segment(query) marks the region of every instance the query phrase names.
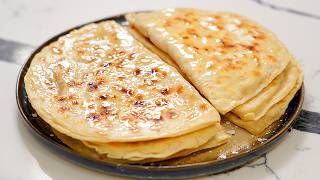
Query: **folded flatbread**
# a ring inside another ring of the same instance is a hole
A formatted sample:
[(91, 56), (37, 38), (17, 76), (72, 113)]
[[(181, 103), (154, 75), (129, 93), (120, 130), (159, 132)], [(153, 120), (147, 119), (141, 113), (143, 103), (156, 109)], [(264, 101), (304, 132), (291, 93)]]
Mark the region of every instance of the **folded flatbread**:
[(220, 116), (213, 106), (201, 96), (195, 88), (178, 73), (176, 69), (168, 65), (133, 38), (123, 27), (112, 21), (107, 21), (96, 24), (90, 24), (62, 36), (56, 41), (45, 47), (35, 56), (25, 77), (25, 85), (29, 100), (38, 115), (54, 128), (66, 135), (79, 140), (94, 142), (132, 142), (174, 137), (179, 136), (199, 130), (219, 122)]
[(138, 41), (144, 45), (144, 46), (157, 55), (168, 64), (174, 67), (182, 74), (184, 73), (180, 71), (178, 70), (180, 70), (178, 66), (174, 60), (172, 60), (172, 59), (169, 55), (158, 48), (147, 38), (137, 31), (134, 27), (130, 26), (127, 29), (130, 34)]
[(269, 126), (274, 122), (280, 118), (285, 112), (291, 100), (292, 100), (296, 93), (301, 87), (303, 79), (303, 74), (301, 70), (299, 68), (298, 77), (298, 78), (295, 84), (295, 85), (286, 96), (277, 103), (272, 106), (261, 118), (255, 121), (245, 121), (233, 113), (231, 112), (226, 114), (224, 117), (225, 118), (238, 126), (243, 128), (255, 135), (259, 135), (260, 134)]
[(216, 13), (192, 9), (177, 8), (141, 13), (133, 13), (126, 16), (129, 23), (156, 46), (171, 57), (192, 83), (217, 109), (220, 113), (224, 114), (230, 111), (239, 105), (244, 103), (255, 96), (283, 71), (292, 57), (282, 43), (277, 39), (275, 35), (268, 30), (254, 22), (242, 16), (231, 13), (226, 13), (222, 12)]
[[(284, 71), (279, 74), (270, 84), (261, 91), (254, 97), (242, 104), (233, 109), (232, 112), (239, 117), (244, 121), (248, 121), (257, 120), (261, 118), (271, 107), (271, 106), (275, 104), (285, 97), (294, 86), (295, 85), (299, 75), (299, 71), (297, 65), (298, 64), (291, 64), (295, 61), (293, 59), (293, 62), (289, 62)], [(145, 37), (140, 33), (133, 27), (129, 27), (129, 32), (139, 41), (146, 47), (156, 54), (162, 59), (170, 65), (174, 67), (187, 79), (184, 73), (179, 69), (178, 65), (174, 62), (170, 56), (155, 46), (149, 39)]]
[(239, 105), (231, 111), (244, 121), (254, 121), (258, 120), (265, 115), (268, 110), (275, 104), (277, 103), (290, 93), (289, 92), (293, 89), (297, 82), (301, 72), (297, 64), (293, 61), (289, 63), (285, 70), (279, 75), (265, 88), (256, 96), (251, 99), (243, 104)]
[(199, 150), (217, 146), (226, 142), (228, 135), (224, 133), (222, 128), (218, 122), (215, 125), (193, 132), (180, 136), (170, 138), (166, 138), (148, 141), (134, 142), (123, 143), (119, 142), (105, 143), (98, 143), (83, 141), (84, 144), (89, 147), (96, 150), (100, 154), (106, 154), (108, 157), (116, 159), (124, 159), (132, 161), (139, 161), (147, 159), (157, 159), (163, 160), (169, 157), (171, 158), (186, 155)]
[[(187, 147), (183, 144), (188, 144), (190, 148), (190, 142), (179, 142), (175, 143), (174, 141), (170, 142), (176, 144), (172, 148), (165, 144), (160, 145), (166, 141), (160, 140), (156, 142), (158, 140), (154, 140), (151, 142), (134, 142), (139, 144), (137, 148), (133, 147), (134, 143), (116, 143), (105, 143), (104, 145), (88, 144), (88, 142), (79, 141), (63, 134), (56, 130), (53, 130), (54, 134), (65, 144), (80, 154), (87, 157), (98, 160), (102, 161), (135, 164), (139, 163), (140, 164), (153, 162), (166, 160), (179, 157), (186, 156), (194, 152), (219, 146), (227, 142), (229, 136), (223, 130), (221, 126), (219, 125), (205, 130), (210, 130), (212, 134), (212, 128), (216, 129), (208, 142), (200, 146), (181, 150), (181, 146)], [(194, 135), (199, 135), (198, 132), (191, 136), (191, 137), (195, 139), (204, 139), (203, 137)], [(119, 155), (125, 152), (129, 153), (129, 155), (123, 154), (120, 157)], [(195, 144), (199, 145), (199, 141), (191, 144)], [(103, 151), (105, 153), (99, 152), (95, 149), (99, 149), (99, 151)], [(169, 147), (169, 151), (164, 148), (164, 147)], [(155, 147), (150, 147), (151, 144), (155, 145)], [(163, 150), (166, 152), (164, 153), (158, 150)], [(200, 135), (205, 135), (205, 133), (201, 133)], [(143, 147), (143, 144), (147, 146)], [(152, 152), (154, 154), (149, 154)], [(167, 155), (163, 156), (165, 153)], [(125, 147), (129, 147), (128, 149)], [(135, 156), (131, 156), (135, 154)]]

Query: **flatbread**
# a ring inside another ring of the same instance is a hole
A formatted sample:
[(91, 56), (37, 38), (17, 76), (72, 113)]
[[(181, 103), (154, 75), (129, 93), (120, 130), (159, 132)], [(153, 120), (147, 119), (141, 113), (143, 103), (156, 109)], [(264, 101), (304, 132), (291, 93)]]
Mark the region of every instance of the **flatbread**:
[[(122, 143), (115, 142), (113, 143), (95, 143), (84, 141), (83, 143), (87, 146), (91, 148), (96, 150), (100, 154), (106, 154), (108, 157), (118, 159), (124, 159), (132, 161), (140, 161), (146, 159), (163, 159), (181, 151), (186, 150), (194, 152), (194, 148), (195, 149), (205, 144), (219, 133), (222, 133), (218, 136), (223, 136), (224, 134), (222, 128), (218, 122), (214, 125), (206, 128), (190, 133), (180, 136), (169, 138), (160, 139), (149, 141)], [(213, 147), (211, 142), (206, 148)], [(179, 154), (185, 155), (187, 151), (185, 151)], [(225, 139), (218, 137), (220, 142)], [(217, 143), (216, 141), (213, 143)]]
[(280, 118), (285, 112), (291, 100), (292, 100), (296, 93), (301, 87), (303, 79), (303, 76), (302, 71), (299, 71), (299, 76), (297, 81), (294, 87), (289, 93), (287, 96), (277, 103), (271, 107), (263, 117), (256, 121), (244, 121), (241, 119), (236, 115), (232, 113), (228, 113), (223, 117), (225, 118), (238, 126), (243, 128), (255, 135), (259, 135), (260, 133), (274, 122)]
[(197, 148), (191, 149), (186, 149), (164, 158), (158, 159), (160, 158), (149, 158), (141, 160), (132, 161), (127, 159), (117, 159), (111, 158), (106, 154), (100, 154), (94, 149), (87, 146), (81, 141), (77, 140), (65, 135), (58, 131), (53, 129), (54, 134), (65, 144), (83, 156), (88, 157), (92, 159), (108, 162), (122, 163), (135, 164), (141, 164), (160, 161), (186, 156), (194, 152), (219, 146), (227, 142), (230, 137), (225, 133), (222, 129), (218, 131), (217, 132), (208, 142), (201, 146)]
[(113, 21), (107, 21), (96, 24), (90, 24), (61, 37), (55, 42), (45, 47), (35, 56), (25, 77), (25, 85), (29, 100), (33, 107), (39, 115), (43, 119), (51, 126), (61, 132), (73, 138), (85, 141), (98, 142), (129, 142), (142, 141), (179, 136), (188, 133), (210, 126), (220, 121), (220, 116), (213, 106), (207, 101), (178, 73), (176, 69), (166, 64), (158, 57), (145, 48), (137, 41), (123, 28)]
[[(275, 104), (285, 97), (295, 85), (298, 77), (298, 72), (297, 65), (289, 62), (289, 63), (283, 72), (282, 72), (266, 87), (255, 96), (243, 104), (240, 105), (233, 109), (232, 112), (239, 117), (244, 121), (248, 121), (257, 120), (261, 118), (271, 107), (271, 106)], [(180, 70), (177, 64), (164, 52), (155, 46), (145, 37), (135, 29), (133, 27), (129, 27), (129, 32), (140, 42), (146, 47), (163, 59), (166, 62), (174, 67), (187, 79), (186, 75)]]
[(164, 61), (168, 64), (176, 69), (185, 79), (189, 81), (187, 76), (186, 75), (179, 67), (173, 59), (166, 53), (157, 47), (148, 39), (144, 36), (138, 31), (134, 28), (134, 27), (130, 26), (127, 28), (129, 33), (138, 41), (155, 54), (157, 55)]
[(276, 37), (273, 33), (254, 22), (237, 14), (220, 12), (215, 13), (192, 9), (177, 8), (175, 9), (168, 9), (143, 13), (136, 13), (128, 14), (126, 17), (130, 24), (159, 48), (166, 53), (178, 64), (179, 68), (183, 71), (194, 86), (209, 100), (220, 113), (224, 114), (230, 111), (237, 106), (244, 103), (256, 95), (283, 71), (292, 57), (284, 46)]
[(285, 70), (279, 75), (265, 88), (256, 96), (251, 99), (243, 104), (238, 106), (231, 111), (244, 121), (255, 121), (261, 118), (271, 107), (282, 99), (289, 94), (290, 90), (292, 90), (297, 82), (300, 72), (298, 68), (296, 63), (289, 63)]
[(151, 51), (157, 55), (168, 64), (174, 67), (181, 73), (177, 64), (172, 59), (169, 55), (158, 48), (148, 39), (140, 33), (134, 27), (130, 26), (128, 27), (127, 28), (128, 32), (138, 41)]

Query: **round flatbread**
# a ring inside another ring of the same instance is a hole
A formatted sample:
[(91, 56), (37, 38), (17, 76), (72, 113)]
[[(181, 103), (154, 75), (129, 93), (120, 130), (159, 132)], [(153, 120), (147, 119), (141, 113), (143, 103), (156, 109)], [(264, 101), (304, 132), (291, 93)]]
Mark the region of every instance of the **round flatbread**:
[(208, 103), (174, 68), (166, 64), (158, 57), (145, 48), (130, 35), (124, 28), (111, 20), (97, 24), (90, 24), (61, 37), (56, 41), (45, 47), (35, 56), (25, 77), (25, 85), (29, 100), (39, 116), (57, 130), (73, 138), (85, 141), (98, 142), (128, 142), (141, 141), (179, 136), (188, 133), (207, 127), (220, 121), (220, 116), (213, 106)]
[(190, 133), (180, 136), (170, 138), (166, 138), (148, 141), (121, 143), (116, 142), (110, 143), (98, 143), (83, 141), (84, 144), (89, 147), (96, 150), (100, 154), (106, 154), (108, 157), (118, 159), (125, 159), (133, 161), (138, 161), (151, 158), (158, 159), (163, 159), (167, 157), (171, 156), (180, 151), (188, 149), (189, 150), (197, 148), (201, 146), (206, 143), (216, 135), (222, 131), (222, 129), (219, 123), (217, 123), (214, 125), (206, 128)]

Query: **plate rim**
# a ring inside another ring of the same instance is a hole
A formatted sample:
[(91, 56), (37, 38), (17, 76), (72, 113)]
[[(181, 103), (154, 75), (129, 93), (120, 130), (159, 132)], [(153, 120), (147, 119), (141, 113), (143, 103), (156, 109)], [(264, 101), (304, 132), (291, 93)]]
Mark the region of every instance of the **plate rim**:
[[(60, 37), (70, 32), (71, 31), (92, 23), (98, 23), (103, 21), (121, 19), (128, 13), (120, 13), (122, 14), (113, 15), (100, 19), (84, 23), (68, 29), (62, 32), (57, 34), (45, 41), (39, 46), (36, 47), (33, 51), (28, 57), (21, 67), (19, 71), (16, 83), (16, 101), (19, 111), (20, 115), (26, 124), (38, 135), (47, 142), (61, 150), (66, 151), (71, 154), (84, 159), (92, 161), (99, 164), (107, 165), (116, 167), (121, 166), (126, 168), (130, 168), (141, 170), (141, 169), (154, 171), (171, 170), (182, 170), (192, 168), (196, 166), (198, 168), (217, 165), (231, 162), (244, 157), (261, 150), (270, 145), (277, 139), (282, 137), (286, 132), (291, 131), (292, 127), (296, 122), (301, 111), (304, 99), (305, 92), (304, 83), (302, 83), (301, 88), (297, 91), (296, 95), (299, 95), (297, 104), (296, 109), (293, 114), (290, 118), (288, 122), (277, 132), (271, 137), (264, 142), (258, 145), (253, 149), (249, 151), (242, 152), (237, 155), (225, 159), (219, 160), (213, 160), (204, 162), (200, 162), (191, 164), (179, 165), (157, 166), (150, 166), (131, 164), (111, 162), (100, 161), (92, 158), (81, 155), (71, 149), (64, 146), (56, 142), (49, 138), (32, 124), (23, 109), (20, 100), (23, 101), (23, 98), (19, 91), (24, 89), (24, 78), (25, 74), (24, 71), (28, 69), (32, 61), (34, 56), (39, 52), (46, 46), (55, 41)], [(128, 12), (130, 13), (143, 12), (147, 11), (136, 11), (134, 12)]]

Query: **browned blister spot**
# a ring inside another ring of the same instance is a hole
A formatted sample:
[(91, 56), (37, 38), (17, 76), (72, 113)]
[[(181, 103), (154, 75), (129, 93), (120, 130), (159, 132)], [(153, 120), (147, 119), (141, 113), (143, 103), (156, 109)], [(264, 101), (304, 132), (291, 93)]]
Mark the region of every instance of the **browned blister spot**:
[(104, 116), (109, 114), (110, 112), (110, 107), (106, 106), (101, 106), (99, 109), (99, 111), (100, 115)]
[(136, 76), (141, 74), (141, 70), (139, 68), (135, 68), (133, 71), (133, 75)]
[(142, 101), (136, 100), (135, 102), (134, 100), (134, 105), (138, 107), (142, 107), (144, 105), (144, 101)]
[(163, 88), (161, 91), (161, 94), (164, 95), (166, 95), (170, 93), (170, 88), (166, 87), (167, 88)]
[(253, 45), (247, 45), (241, 44), (240, 46), (247, 50), (252, 51), (252, 52), (257, 51), (257, 47)]
[(161, 71), (160, 70), (159, 68), (152, 68), (151, 70), (151, 74), (157, 73)]
[(230, 44), (226, 43), (227, 44), (223, 44), (223, 47), (228, 49), (233, 48), (236, 46), (234, 44)]
[(199, 109), (200, 111), (204, 111), (208, 109), (208, 108), (207, 104), (200, 104)]
[(157, 106), (164, 106), (169, 104), (168, 100), (164, 98), (160, 98), (156, 100), (155, 103)]
[(172, 27), (174, 23), (172, 21), (168, 20), (167, 19), (164, 23), (164, 26), (165, 28)]
[(185, 32), (189, 35), (196, 37), (196, 38), (200, 36), (199, 35), (196, 29), (192, 28), (187, 28)]
[(97, 81), (97, 85), (102, 84), (105, 82), (106, 82), (106, 80), (104, 76), (104, 70), (102, 71), (103, 70), (99, 70), (100, 73), (96, 75), (95, 80)]
[(222, 18), (222, 16), (220, 15), (214, 15), (211, 17), (217, 20), (221, 20)]
[(114, 43), (118, 43), (119, 39), (117, 36), (117, 32), (115, 31), (113, 32), (109, 32), (111, 36), (112, 41), (114, 41)]
[(205, 36), (207, 39), (212, 39), (213, 37), (213, 35), (211, 34), (209, 34)]
[(124, 67), (123, 66), (124, 61), (125, 63), (125, 59), (123, 58), (118, 58), (116, 59), (114, 65), (115, 63), (115, 67), (120, 68)]
[(229, 62), (225, 63), (222, 69), (226, 71), (231, 70), (235, 70), (237, 68), (235, 64), (232, 63), (230, 59), (225, 60)]
[(133, 60), (137, 55), (136, 53), (132, 53), (130, 54), (129, 54), (128, 58), (129, 60)]
[(264, 40), (265, 38), (266, 37), (262, 34), (258, 34), (260, 35), (253, 35), (252, 37), (256, 39), (257, 40)]
[(114, 64), (111, 62), (104, 62), (106, 63), (102, 63), (100, 66), (107, 67), (109, 67)]
[(224, 48), (228, 49), (236, 47), (236, 44), (234, 43), (233, 42), (230, 38), (226, 37), (223, 37), (220, 42), (220, 43), (223, 49)]
[(39, 60), (41, 63), (45, 63), (46, 62), (46, 58), (44, 57), (40, 57)]
[[(104, 69), (100, 69), (94, 72), (95, 77), (96, 76), (100, 76), (104, 74), (105, 70)], [(100, 78), (102, 78), (101, 76)]]
[(118, 52), (119, 57), (120, 56), (122, 56), (126, 55), (126, 52), (122, 50)]
[(157, 68), (152, 68), (151, 70), (151, 74), (156, 74), (157, 76), (162, 78), (167, 76), (167, 72), (165, 71), (163, 71), (156, 67)]
[(76, 85), (75, 81), (71, 80), (67, 82), (67, 85), (70, 87), (74, 87)]
[(48, 89), (53, 90), (57, 89), (56, 84), (50, 80), (47, 80), (46, 78), (45, 82), (44, 82)]
[(150, 80), (153, 85), (160, 81), (159, 79), (153, 79), (151, 80)]
[(196, 46), (190, 46), (193, 50), (195, 52), (198, 54), (200, 53), (200, 48)]
[(151, 121), (158, 121), (162, 119), (162, 118), (161, 114), (155, 113), (157, 114), (151, 113), (148, 111), (147, 111), (143, 108), (138, 108), (130, 112), (129, 117), (131, 117), (132, 121), (134, 118), (134, 120)]
[(134, 90), (132, 89), (123, 89), (122, 93), (123, 92), (124, 92), (128, 95), (130, 96), (134, 94)]
[(188, 19), (181, 17), (175, 17), (174, 20), (183, 22), (183, 23), (187, 24), (191, 24), (192, 22)]
[(60, 96), (55, 96), (55, 98), (56, 100), (61, 102), (65, 101), (74, 100), (75, 99), (74, 95), (62, 95)]
[(257, 29), (253, 29), (250, 34), (251, 34), (254, 39), (259, 40), (264, 40), (266, 38), (266, 34), (261, 31)]
[(217, 24), (216, 27), (220, 30), (224, 30), (224, 26), (220, 24)]
[(166, 112), (165, 113), (165, 117), (169, 119), (173, 119), (177, 117), (178, 117), (178, 116), (177, 112), (171, 109)]
[(134, 94), (134, 90), (130, 88), (123, 87), (119, 85), (115, 85), (114, 88), (119, 91), (128, 95), (128, 96), (132, 96)]
[(89, 113), (86, 117), (88, 121), (97, 121), (101, 119), (99, 118), (101, 118), (99, 114), (95, 113)]
[(267, 60), (272, 61), (270, 62), (276, 63), (277, 61), (275, 57), (271, 55), (268, 55), (267, 58)]
[(187, 17), (193, 16), (194, 14), (194, 12), (186, 12), (185, 15)]
[(99, 98), (101, 100), (106, 100), (107, 99), (107, 95), (100, 95)]
[(261, 72), (257, 70), (254, 70), (252, 73), (253, 75), (257, 77), (261, 76)]
[(94, 82), (89, 82), (87, 86), (88, 86), (88, 90), (91, 91), (93, 91), (97, 89), (98, 87), (96, 83)]
[(182, 85), (178, 85), (176, 88), (176, 92), (179, 94), (182, 94), (184, 91), (184, 87)]
[(97, 80), (97, 85), (99, 86), (105, 84), (106, 84), (107, 81), (103, 79), (99, 80)]
[(143, 94), (138, 94), (135, 96), (136, 100), (140, 101), (143, 100), (144, 96)]
[(118, 76), (117, 79), (121, 81), (125, 79), (125, 77), (123, 76)]
[(79, 105), (79, 102), (77, 100), (73, 100), (70, 102), (74, 105)]
[(95, 107), (95, 105), (93, 104), (91, 104), (87, 106), (89, 109), (94, 109)]
[(187, 40), (190, 38), (187, 36), (182, 36), (182, 39)]
[(226, 48), (222, 48), (220, 51), (221, 54), (227, 54), (229, 51), (230, 50)]
[(63, 106), (59, 108), (59, 112), (64, 113), (70, 110), (70, 108), (66, 106)]

